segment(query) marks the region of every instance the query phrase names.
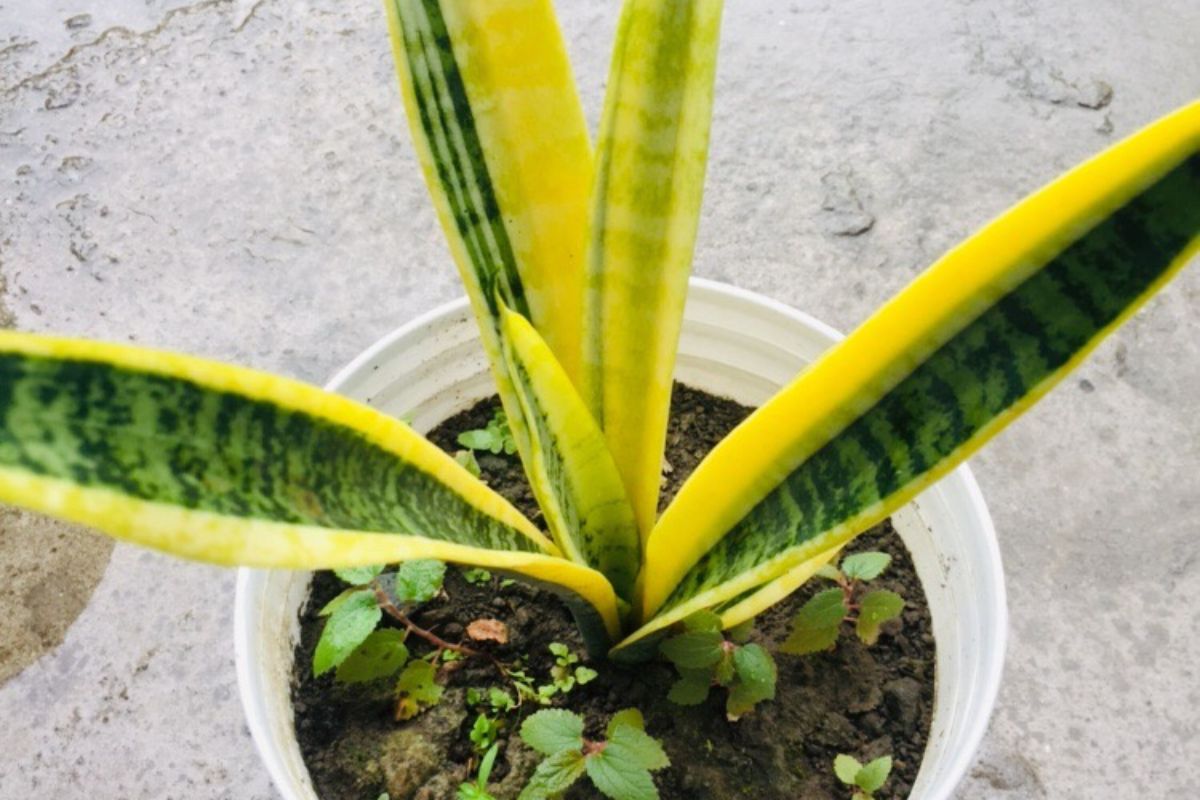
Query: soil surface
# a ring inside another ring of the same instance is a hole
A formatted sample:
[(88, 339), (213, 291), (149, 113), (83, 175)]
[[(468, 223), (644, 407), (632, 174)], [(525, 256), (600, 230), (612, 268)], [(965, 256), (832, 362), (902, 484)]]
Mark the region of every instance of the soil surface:
[[(612, 712), (635, 706), (644, 713), (648, 732), (662, 740), (673, 765), (654, 776), (663, 800), (827, 800), (847, 800), (852, 792), (833, 777), (832, 760), (841, 752), (865, 760), (890, 753), (896, 759), (892, 777), (877, 799), (907, 797), (928, 738), (933, 705), (934, 647), (927, 605), (908, 554), (888, 522), (859, 538), (849, 551), (884, 550), (893, 556), (892, 566), (872, 586), (895, 590), (908, 600), (902, 619), (886, 625), (879, 643), (868, 649), (847, 631), (833, 652), (799, 657), (775, 652), (796, 610), (815, 592), (830, 585), (818, 579), (758, 618), (753, 638), (774, 652), (779, 669), (777, 697), (736, 722), (726, 721), (723, 690), (714, 689), (705, 704), (684, 709), (664, 699), (676, 676), (669, 664), (657, 662), (630, 667), (594, 662), (600, 677), (554, 702), (587, 717), (590, 734), (598, 736)], [(319, 573), (303, 617), (294, 675), (296, 725), (303, 754), (321, 800), (375, 800), (386, 791), (392, 800), (454, 800), (456, 787), (477, 764), (468, 735), (479, 711), (466, 707), (467, 688), (510, 688), (492, 665), (481, 658), (454, 663), (440, 675), (447, 688), (439, 705), (408, 722), (395, 723), (390, 686), (340, 686), (327, 677), (313, 680), (309, 666), (321, 623), (315, 612), (344, 587), (330, 573)], [(548, 644), (561, 641), (583, 657), (584, 647), (564, 606), (550, 594), (495, 577), (481, 585), (472, 585), (454, 568), (447, 571), (445, 593), (413, 613), (414, 622), (458, 642), (471, 620), (496, 618), (507, 625), (510, 643), (490, 649), (504, 663), (525, 657), (526, 671), (544, 683), (554, 662)], [(673, 398), (663, 499), (666, 503), (706, 452), (751, 410), (745, 407), (677, 384)], [(501, 750), (489, 789), (498, 800), (515, 798), (540, 759), (514, 735), (522, 718), (538, 708), (530, 701), (509, 715), (500, 736)], [(484, 480), (536, 520), (540, 518), (516, 456), (478, 456)], [(497, 404), (494, 399), (454, 416), (428, 435), (436, 444), (453, 453), (458, 432), (485, 426)], [(564, 796), (569, 800), (599, 800), (602, 796), (583, 779)], [(407, 640), (415, 655), (429, 650), (411, 635)]]

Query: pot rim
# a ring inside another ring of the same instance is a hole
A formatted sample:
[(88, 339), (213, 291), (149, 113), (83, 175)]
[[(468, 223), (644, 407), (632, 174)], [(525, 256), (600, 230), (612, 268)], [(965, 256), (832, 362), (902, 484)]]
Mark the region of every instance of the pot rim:
[[(951, 778), (943, 783), (952, 788), (959, 785), (973, 763), (994, 711), (1002, 678), (1007, 647), (1008, 607), (1002, 559), (994, 525), (981, 490), (968, 465), (963, 463), (933, 486), (953, 480), (963, 493), (982, 534), (981, 541), (986, 557), (981, 565), (985, 573), (984, 580), (992, 585), (988, 615), (994, 623), (979, 647), (994, 654), (972, 675), (970, 693), (978, 696), (980, 713), (969, 721), (952, 758), (942, 769)], [(256, 697), (264, 691), (263, 681), (250, 656), (254, 634), (250, 624), (251, 585), (263, 571), (240, 567), (236, 583), (234, 626), (234, 644), (239, 696), (245, 715), (245, 721), (260, 756), (276, 788), (282, 792), (289, 783), (289, 774), (275, 751), (272, 735), (264, 718), (253, 712)], [(339, 370), (325, 385), (325, 389), (336, 392), (364, 367), (402, 338), (443, 319), (468, 313), (469, 300), (464, 296), (441, 304), (393, 330), (376, 341)], [(832, 340), (841, 340), (845, 336), (821, 320), (781, 302), (749, 290), (714, 280), (692, 277), (689, 281), (689, 297), (725, 297), (766, 308), (823, 334)]]

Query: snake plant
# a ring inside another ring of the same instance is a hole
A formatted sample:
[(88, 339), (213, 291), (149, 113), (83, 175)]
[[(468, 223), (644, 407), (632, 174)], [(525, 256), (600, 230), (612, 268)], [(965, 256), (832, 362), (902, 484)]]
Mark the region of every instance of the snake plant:
[(593, 651), (635, 656), (676, 621), (709, 608), (730, 628), (792, 592), (851, 540), (960, 463), (1035, 402), (1168, 280), (1200, 248), (1200, 102), (1164, 118), (1049, 184), (956, 247), (736, 428), (699, 466), (661, 517), (655, 516), (674, 358), (702, 194), (722, 4), (719, 0), (626, 0), (620, 21), (597, 148), (594, 152), (550, 0), (386, 0), (403, 98), (417, 154), (468, 294), (522, 462), (546, 520), (546, 532), (404, 423), (358, 403), (282, 377), (146, 349), (8, 332), (0, 335), (0, 499), (94, 526), (114, 537), (217, 564), (332, 569), (426, 557), (501, 571), (554, 590), (567, 601)]

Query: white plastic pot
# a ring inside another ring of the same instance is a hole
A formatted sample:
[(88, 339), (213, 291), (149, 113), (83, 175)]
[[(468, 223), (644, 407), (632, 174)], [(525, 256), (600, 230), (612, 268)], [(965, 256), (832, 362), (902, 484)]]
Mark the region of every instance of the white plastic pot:
[[(895, 525), (912, 555), (929, 602), (937, 648), (935, 708), (931, 736), (911, 799), (927, 800), (948, 799), (971, 764), (990, 717), (1000, 681), (1006, 640), (1007, 616), (1003, 574), (994, 529), (983, 498), (967, 466), (953, 472), (894, 517)], [(760, 404), (841, 336), (812, 317), (755, 294), (710, 281), (692, 279), (685, 316), (675, 377), (689, 385), (751, 405)], [(465, 298), (440, 307), (385, 337), (341, 370), (328, 387), (394, 415), (408, 415), (423, 432), (495, 391)], [(238, 579), (235, 620), (236, 657), (241, 696), (249, 728), (272, 779), (285, 800), (317, 800), (295, 738), (290, 692), (293, 650), (298, 637), (298, 614), (309, 590), (310, 572), (242, 570)]]

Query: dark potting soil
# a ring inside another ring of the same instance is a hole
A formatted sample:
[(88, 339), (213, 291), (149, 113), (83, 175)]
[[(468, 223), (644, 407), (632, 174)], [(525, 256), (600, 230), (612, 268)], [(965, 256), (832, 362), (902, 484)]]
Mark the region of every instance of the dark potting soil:
[[(614, 711), (634, 706), (644, 713), (648, 733), (662, 740), (673, 764), (654, 775), (662, 800), (827, 800), (846, 800), (852, 792), (836, 781), (831, 764), (838, 753), (848, 753), (863, 761), (890, 753), (895, 760), (892, 778), (876, 798), (907, 798), (928, 739), (933, 703), (935, 651), (927, 603), (907, 552), (889, 522), (861, 536), (849, 550), (885, 550), (894, 560), (874, 586), (896, 590), (908, 601), (901, 620), (888, 623), (878, 643), (869, 649), (846, 632), (834, 651), (801, 657), (777, 653), (774, 647), (788, 636), (790, 618), (813, 593), (830, 585), (819, 578), (757, 619), (753, 639), (774, 651), (779, 670), (777, 697), (736, 722), (726, 720), (723, 690), (713, 689), (706, 704), (685, 709), (664, 699), (675, 676), (669, 664), (655, 662), (628, 667), (605, 662), (592, 664), (600, 676), (554, 703), (586, 716), (590, 734), (601, 737), (603, 724)], [(375, 800), (386, 791), (392, 800), (454, 800), (456, 788), (477, 765), (468, 735), (478, 711), (466, 707), (467, 687), (511, 689), (483, 658), (455, 662), (441, 674), (447, 688), (440, 704), (407, 722), (395, 722), (390, 685), (339, 686), (328, 675), (314, 680), (309, 664), (322, 624), (315, 612), (344, 587), (331, 573), (318, 573), (302, 618), (293, 677), (296, 728), (303, 755), (321, 800)], [(452, 642), (463, 639), (465, 626), (475, 619), (498, 618), (508, 627), (509, 644), (489, 648), (503, 662), (525, 657), (529, 674), (546, 683), (553, 661), (547, 645), (561, 641), (583, 656), (583, 644), (565, 607), (553, 595), (495, 577), (480, 586), (468, 583), (457, 569), (448, 569), (444, 594), (414, 612), (413, 621)], [(751, 410), (733, 402), (676, 384), (672, 403), (663, 504), (669, 500), (702, 457)], [(540, 758), (515, 735), (522, 718), (538, 709), (530, 701), (509, 716), (489, 790), (499, 800), (515, 799)], [(537, 522), (541, 518), (516, 456), (477, 455), (483, 479)], [(428, 434), (433, 442), (453, 453), (460, 431), (485, 427), (498, 403), (491, 399), (453, 417)], [(569, 800), (601, 800), (585, 778), (564, 796)], [(408, 643), (416, 656), (429, 651), (424, 642), (410, 635)]]

